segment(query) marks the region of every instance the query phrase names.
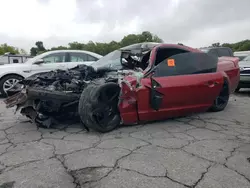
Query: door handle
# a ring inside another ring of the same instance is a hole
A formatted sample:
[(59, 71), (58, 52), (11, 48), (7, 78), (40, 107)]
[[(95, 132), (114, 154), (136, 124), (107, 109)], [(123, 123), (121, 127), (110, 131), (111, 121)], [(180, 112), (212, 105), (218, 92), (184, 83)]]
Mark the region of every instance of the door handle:
[(209, 87), (214, 87), (214, 86), (219, 84), (219, 83), (215, 81), (216, 82), (210, 81), (207, 82), (203, 85), (205, 85)]

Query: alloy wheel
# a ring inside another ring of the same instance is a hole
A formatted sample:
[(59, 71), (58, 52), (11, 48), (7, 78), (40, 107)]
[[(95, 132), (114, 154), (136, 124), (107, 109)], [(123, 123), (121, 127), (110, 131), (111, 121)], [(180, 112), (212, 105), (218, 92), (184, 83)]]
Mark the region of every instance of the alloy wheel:
[(9, 79), (4, 82), (3, 86), (3, 90), (6, 92), (14, 87), (19, 81), (18, 79), (12, 78), (13, 79)]

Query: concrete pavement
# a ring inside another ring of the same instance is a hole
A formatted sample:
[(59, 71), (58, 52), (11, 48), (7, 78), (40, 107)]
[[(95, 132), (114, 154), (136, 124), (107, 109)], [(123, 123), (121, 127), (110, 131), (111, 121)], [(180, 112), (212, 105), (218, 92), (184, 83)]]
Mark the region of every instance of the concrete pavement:
[(43, 188), (71, 188), (75, 187), (92, 188), (179, 188), (186, 187), (209, 188), (219, 188), (223, 187), (232, 188), (250, 188), (250, 103), (249, 96), (244, 94), (233, 95), (227, 108), (223, 112), (213, 113), (204, 113), (182, 118), (149, 124), (136, 126), (122, 127), (112, 132), (104, 134), (93, 132), (86, 133), (80, 125), (60, 125), (52, 129), (38, 129), (25, 118), (19, 115), (13, 115), (13, 109), (6, 110), (3, 103), (0, 104), (0, 187)]

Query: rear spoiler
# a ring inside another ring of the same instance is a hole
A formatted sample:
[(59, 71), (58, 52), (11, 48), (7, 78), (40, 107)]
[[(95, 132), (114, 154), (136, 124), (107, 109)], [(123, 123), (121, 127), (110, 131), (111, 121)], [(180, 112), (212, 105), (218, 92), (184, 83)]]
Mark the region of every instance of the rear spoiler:
[(239, 58), (237, 57), (230, 57), (225, 56), (217, 58), (220, 60), (218, 61), (230, 61), (234, 63), (235, 67), (239, 67), (238, 62), (239, 64)]

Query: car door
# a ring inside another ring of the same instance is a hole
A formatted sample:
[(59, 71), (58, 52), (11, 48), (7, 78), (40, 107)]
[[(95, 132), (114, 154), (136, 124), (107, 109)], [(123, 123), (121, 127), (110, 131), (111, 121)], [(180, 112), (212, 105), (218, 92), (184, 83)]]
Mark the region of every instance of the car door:
[(33, 74), (41, 72), (45, 72), (54, 70), (58, 69), (65, 70), (67, 69), (66, 57), (66, 53), (64, 52), (58, 52), (56, 53), (50, 54), (42, 58), (43, 62), (44, 63), (39, 64), (35, 64), (35, 61), (32, 65), (31, 69), (31, 73)]
[(164, 60), (146, 74), (146, 77), (141, 80), (142, 87), (138, 90), (137, 95), (138, 103), (137, 101), (139, 119), (142, 121), (162, 119), (179, 116), (206, 110), (210, 107), (222, 88), (223, 81), (223, 77), (220, 72), (216, 72), (217, 62), (217, 58), (216, 58), (204, 53), (184, 53), (175, 55)]
[(83, 52), (70, 52), (69, 55), (69, 59), (68, 68), (73, 68), (77, 66), (77, 65), (84, 64), (89, 65), (97, 60), (98, 59), (90, 55)]

